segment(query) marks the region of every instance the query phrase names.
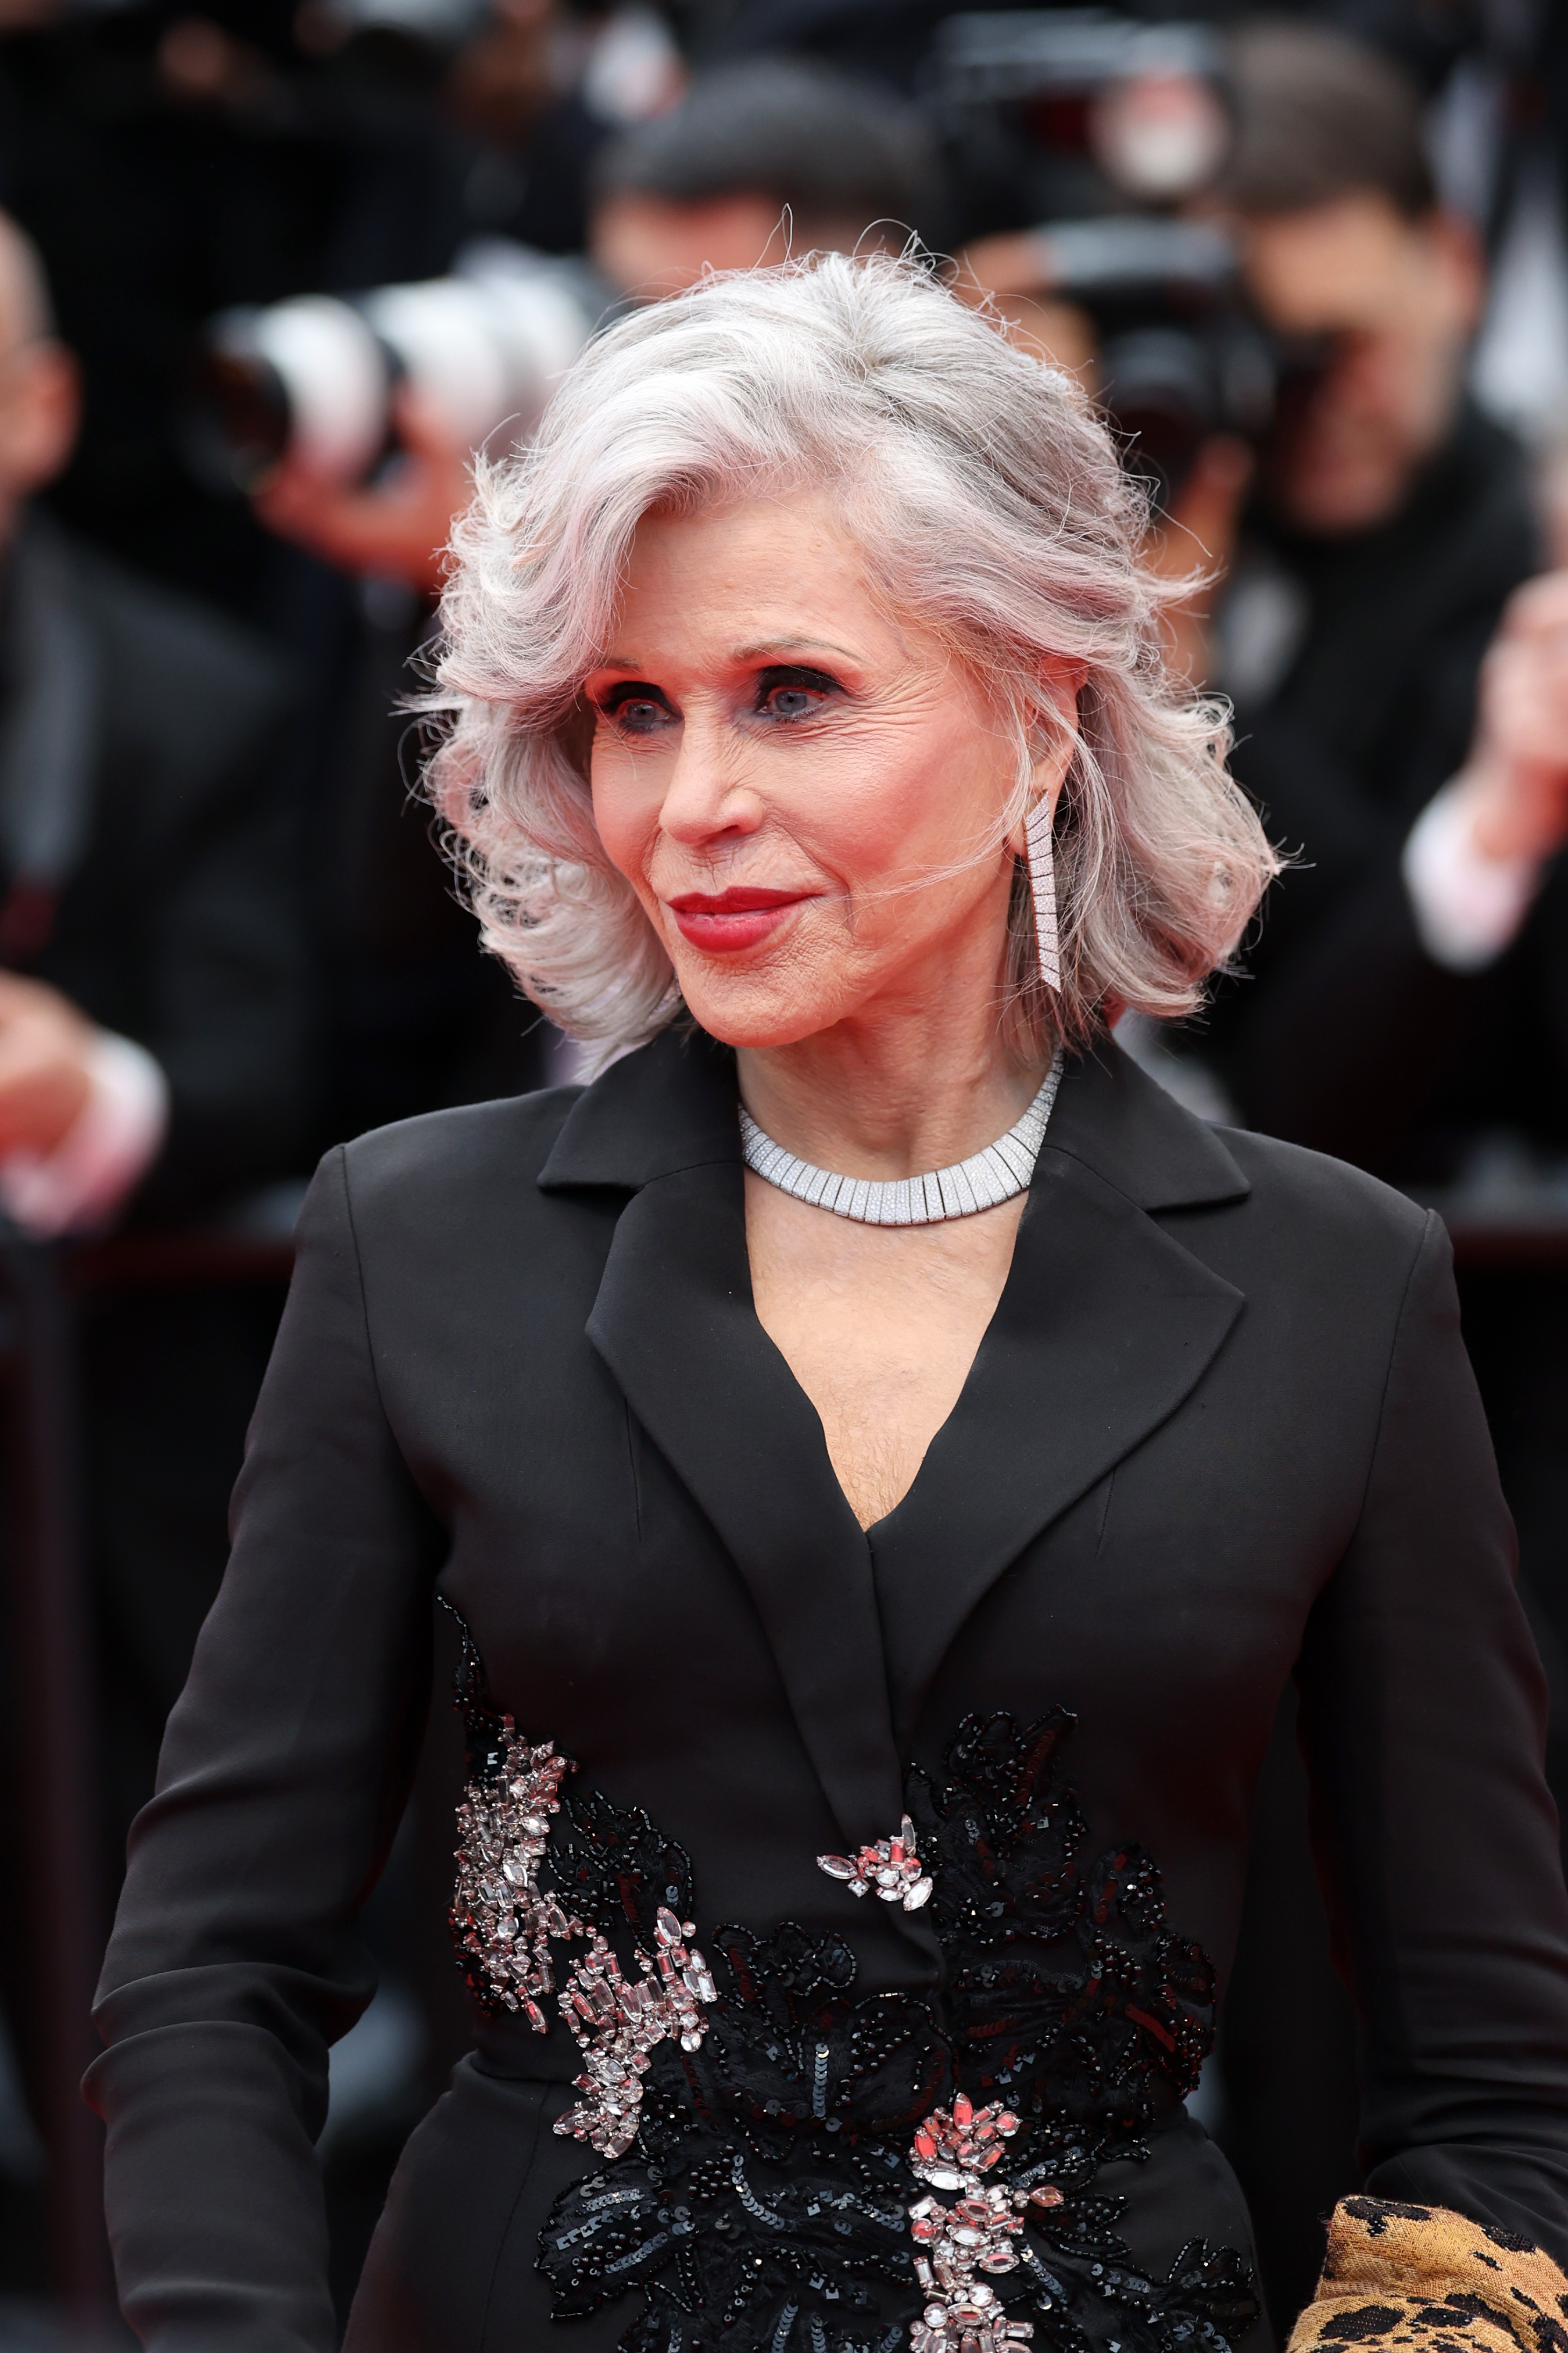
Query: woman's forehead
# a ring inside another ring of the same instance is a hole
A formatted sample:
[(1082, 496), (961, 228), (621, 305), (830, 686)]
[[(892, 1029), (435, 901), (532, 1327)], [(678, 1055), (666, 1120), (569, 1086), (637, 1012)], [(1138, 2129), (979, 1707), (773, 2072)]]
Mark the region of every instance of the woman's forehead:
[(837, 549), (863, 565), (864, 556), (847, 525), (842, 498), (827, 484), (806, 480), (790, 488), (773, 489), (748, 496), (715, 498), (693, 508), (668, 502), (653, 505), (639, 519), (633, 540), (629, 565), (690, 560), (710, 565), (733, 551), (753, 561), (772, 550), (785, 557)]
[(841, 655), (863, 650), (866, 634), (885, 638), (889, 625), (872, 588), (866, 555), (825, 500), (805, 493), (797, 501), (759, 500), (727, 503), (688, 515), (652, 514), (640, 524), (626, 565), (614, 651), (623, 651), (626, 639), (697, 632), (742, 659), (751, 651), (836, 645)]
[(713, 503), (694, 511), (650, 509), (641, 521), (625, 571), (616, 623), (598, 667), (624, 668), (636, 658), (634, 643), (700, 629), (710, 644), (722, 643), (730, 658), (742, 662), (765, 653), (828, 654), (842, 659), (921, 659), (930, 639), (946, 641), (947, 632), (898, 591), (850, 519), (843, 492), (830, 485), (820, 484)]

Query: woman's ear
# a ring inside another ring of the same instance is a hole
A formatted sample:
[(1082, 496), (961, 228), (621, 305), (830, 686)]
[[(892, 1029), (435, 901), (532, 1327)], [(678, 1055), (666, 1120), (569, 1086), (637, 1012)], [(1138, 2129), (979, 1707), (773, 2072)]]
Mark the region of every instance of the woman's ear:
[(1076, 733), (1079, 698), (1087, 681), (1088, 666), (1085, 662), (1054, 657), (1043, 669), (1041, 681), (1047, 698), (1055, 706), (1062, 721)]
[(1026, 828), (1043, 797), (1047, 800), (1052, 821), (1077, 746), (1077, 686), (1064, 686), (1050, 695), (1062, 724), (1048, 733), (1033, 763), (1027, 808), (1007, 837), (1006, 847), (1017, 859), (1026, 856)]

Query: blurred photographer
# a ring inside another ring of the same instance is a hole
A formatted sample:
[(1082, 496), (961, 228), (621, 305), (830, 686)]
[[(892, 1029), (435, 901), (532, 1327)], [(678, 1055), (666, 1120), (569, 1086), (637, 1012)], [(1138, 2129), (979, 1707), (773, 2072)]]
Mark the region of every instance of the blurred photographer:
[[(1187, 1042), (1251, 1124), (1412, 1183), (1442, 1182), (1494, 1127), (1560, 1148), (1568, 1133), (1568, 904), (1560, 854), (1568, 838), (1568, 581), (1531, 578), (1543, 560), (1523, 451), (1466, 397), (1466, 363), (1485, 287), (1473, 235), (1437, 208), (1425, 158), (1419, 98), (1393, 66), (1341, 37), (1301, 25), (1243, 29), (1231, 46), (1237, 136), (1217, 193), (1261, 318), (1317, 356), (1287, 396), (1252, 470), (1211, 448), (1177, 508), (1223, 579), (1186, 618), (1190, 666), (1235, 699), (1238, 774), (1262, 804), (1272, 837), (1300, 855), (1277, 888), (1244, 966)], [(1305, 2294), (1322, 2243), (1317, 2218), (1357, 2180), (1353, 2029), (1311, 1890), (1300, 1776), (1283, 1726), (1261, 1787), (1254, 1867), (1224, 2047), (1228, 2148), (1247, 2187), (1278, 2316)], [(1568, 1495), (1560, 1431), (1568, 1403), (1568, 1302), (1560, 1280), (1467, 1272), (1461, 1284), (1466, 1325), (1520, 1538), (1521, 1580), (1553, 1682), (1551, 1770), (1560, 1799), (1568, 1791)], [(1172, 530), (1163, 560), (1191, 561), (1194, 542)]]
[(935, 247), (943, 227), (943, 198), (935, 144), (919, 111), (889, 92), (822, 63), (775, 56), (716, 68), (697, 78), (679, 107), (635, 129), (604, 152), (597, 172), (590, 228), (590, 252), (605, 279), (630, 301), (646, 301), (689, 286), (706, 269), (748, 268), (794, 251), (901, 248), (914, 233)]
[[(1524, 453), (1466, 398), (1465, 363), (1485, 289), (1473, 233), (1436, 206), (1425, 157), (1418, 95), (1392, 65), (1340, 36), (1300, 25), (1244, 29), (1232, 44), (1237, 137), (1218, 192), (1240, 243), (1253, 301), (1277, 332), (1320, 346), (1320, 370), (1282, 409), (1235, 522), (1211, 497), (1203, 522), (1209, 561), (1226, 574), (1209, 625), (1194, 616), (1194, 668), (1233, 695), (1241, 741), (1236, 768), (1263, 805), (1274, 838), (1303, 854), (1277, 892), (1242, 982), (1223, 993), (1197, 1050), (1214, 1060), (1251, 1122), (1405, 1177), (1441, 1172), (1446, 1113), (1433, 1092), (1440, 1061), (1452, 1061), (1455, 993), (1511, 944), (1534, 894), (1520, 886), (1507, 778), (1492, 762), (1486, 814), (1472, 786), (1453, 786), (1469, 754), (1481, 660), (1511, 595), (1542, 561)], [(1353, 1006), (1354, 1055), (1324, 1002), (1325, 987)], [(1538, 864), (1562, 842), (1532, 821), (1531, 855)]]
[(0, 1206), (40, 1236), (95, 1229), (134, 1205), (141, 1217), (188, 1217), (295, 1165), (303, 1092), (303, 971), (286, 803), (277, 781), (289, 700), (279, 666), (239, 632), (128, 575), (64, 536), (29, 503), (68, 460), (79, 416), (76, 363), (53, 333), (42, 276), (29, 242), (0, 214)]
[[(78, 408), (76, 362), (53, 333), (47, 290), (33, 248), (0, 214), (0, 1208), (37, 1238), (94, 1233), (114, 1221), (167, 1225), (202, 1219), (300, 1165), (307, 1088), (306, 981), (296, 852), (284, 774), (292, 696), (278, 663), (236, 628), (128, 574), (59, 532), (32, 503), (70, 453)], [(104, 1294), (84, 1303), (78, 1334), (84, 1448), (83, 1514), (102, 1668), (96, 1704), (105, 1808), (105, 1871), (116, 1885), (126, 1822), (151, 1787), (158, 1740), (225, 1560), (226, 1504), (277, 1309), (270, 1298), (194, 1288)], [(14, 1669), (6, 1628), (0, 1629), (0, 1717), (16, 1737)], [(14, 1779), (5, 1773), (0, 1830), (16, 1886)], [(0, 1946), (0, 1978), (12, 2009), (17, 1905)]]
[[(1195, 404), (1178, 421), (1175, 467), (1133, 413), (1131, 463), (1159, 476), (1168, 518), (1152, 542), (1152, 561), (1174, 576), (1202, 568), (1209, 583), (1174, 619), (1174, 656), (1191, 677), (1227, 691), (1237, 712), (1236, 770), (1262, 805), (1272, 837), (1300, 858), (1273, 892), (1243, 980), (1228, 984), (1183, 1047), (1249, 1122), (1405, 1177), (1421, 1174), (1436, 1148), (1433, 1060), (1447, 1050), (1444, 1019), (1417, 1016), (1417, 1037), (1405, 1035), (1412, 991), (1447, 996), (1457, 969), (1508, 944), (1500, 934), (1455, 939), (1453, 909), (1499, 900), (1494, 865), (1451, 794), (1422, 817), (1468, 759), (1480, 660), (1513, 591), (1538, 569), (1542, 555), (1524, 451), (1466, 397), (1465, 369), (1486, 286), (1475, 233), (1438, 206), (1425, 153), (1421, 94), (1393, 61), (1340, 33), (1301, 21), (1239, 26), (1212, 61), (1231, 124), (1179, 219), (1150, 213), (1104, 224), (1158, 250), (1206, 229), (1235, 257), (1243, 328), (1249, 317), (1273, 376), (1273, 396), (1244, 430), (1202, 432)], [(1077, 225), (986, 239), (969, 255), (977, 279), (1016, 310), (1033, 298), (1037, 330), (1048, 341), (1100, 331), (1089, 375), (1123, 415), (1113, 351), (1099, 317), (1068, 310), (1041, 264), (1085, 237)], [(1353, 1008), (1354, 1053), (1324, 1014), (1325, 989)], [(1204, 315), (1177, 286), (1150, 319)]]
[[(871, 242), (901, 248), (911, 231), (941, 231), (941, 177), (934, 144), (917, 110), (889, 93), (809, 61), (766, 58), (716, 69), (698, 78), (674, 108), (618, 135), (599, 154), (590, 205), (589, 258), (603, 282), (605, 302), (653, 301), (691, 283), (705, 269), (747, 268), (791, 250), (848, 249)], [(437, 593), (450, 522), (468, 497), (471, 448), (411, 385), (399, 395), (394, 417), (401, 453), (398, 464), (369, 484), (324, 480), (304, 458), (287, 457), (255, 497), (256, 511), (267, 526), (343, 570), (396, 579), (425, 596)]]

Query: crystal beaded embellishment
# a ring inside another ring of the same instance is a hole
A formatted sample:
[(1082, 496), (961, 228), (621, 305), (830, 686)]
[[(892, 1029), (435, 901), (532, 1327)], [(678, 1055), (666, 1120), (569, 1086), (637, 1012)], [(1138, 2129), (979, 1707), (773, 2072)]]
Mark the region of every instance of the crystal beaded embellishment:
[(695, 1941), (699, 1906), (689, 1856), (642, 1809), (613, 1803), (548, 1743), (531, 1746), (489, 1697), (468, 1630), (458, 1691), (470, 1757), (454, 1918), (479, 2000), (570, 2030), (580, 2055), (576, 2104), (552, 2128), (593, 2147), (601, 2162), (563, 2188), (539, 2233), (552, 2322), (571, 2323), (631, 2295), (620, 2353), (1235, 2353), (1260, 2308), (1243, 2257), (1193, 2240), (1165, 2272), (1146, 2272), (1115, 2228), (1121, 2202), (1099, 2186), (1103, 2163), (1145, 2154), (1158, 2086), (1190, 2091), (1208, 2042), (1213, 1967), (1166, 1926), (1157, 1869), (1136, 1846), (1097, 1855), (1060, 1753), (1073, 1719), (1059, 1708), (1025, 1725), (1004, 1712), (964, 1719), (934, 1776), (911, 1766), (899, 1835), (824, 1862), (842, 1883), (900, 1904), (925, 1882), (924, 1913), (944, 1957), (945, 1997), (861, 1990), (845, 1937), (794, 1924), (711, 1928), (712, 1968)]
[(828, 1853), (816, 1857), (818, 1868), (831, 1877), (847, 1883), (850, 1893), (859, 1898), (874, 1889), (881, 1901), (900, 1903), (905, 1911), (914, 1911), (924, 1905), (931, 1894), (933, 1883), (919, 1859), (914, 1825), (906, 1813), (897, 1837), (862, 1847), (853, 1859)]
[(905, 1228), (969, 1216), (997, 1207), (1029, 1188), (1062, 1076), (1063, 1058), (1058, 1048), (1043, 1085), (1026, 1111), (1004, 1136), (958, 1164), (917, 1176), (891, 1181), (857, 1179), (834, 1174), (805, 1163), (772, 1140), (742, 1105), (740, 1114), (742, 1155), (746, 1166), (762, 1178), (804, 1202), (861, 1223)]
[(1009, 2317), (994, 2289), (977, 2274), (1004, 2274), (1017, 2270), (1021, 2257), (1015, 2244), (1031, 2204), (1041, 2212), (1064, 2202), (1058, 2188), (1012, 2189), (984, 2179), (1004, 2155), (1004, 2144), (1019, 2131), (1020, 2118), (996, 2103), (978, 2109), (961, 2093), (949, 2112), (938, 2108), (917, 2131), (909, 2158), (912, 2172), (933, 2189), (960, 2194), (951, 2208), (928, 2195), (910, 2207), (915, 2271), (925, 2302), (921, 2317), (910, 2326), (910, 2353), (1004, 2353), (1034, 2338), (1033, 2324)]
[(714, 1982), (702, 1954), (682, 1941), (695, 1933), (693, 1923), (682, 1923), (665, 1906), (657, 1915), (655, 1956), (636, 1950), (641, 1982), (628, 1981), (602, 1934), (592, 1930), (590, 1952), (575, 1966), (563, 2000), (563, 2011), (586, 2062), (585, 2073), (574, 2079), (574, 2087), (585, 2092), (584, 2103), (556, 2120), (555, 2133), (585, 2141), (608, 2158), (621, 2157), (637, 2133), (648, 2054), (664, 2040), (675, 2041), (689, 2053), (700, 2049), (708, 2027), (700, 2006), (718, 2000)]
[(700, 2048), (708, 2028), (703, 2008), (718, 1999), (703, 1953), (685, 1942), (696, 1930), (662, 1905), (656, 1914), (653, 1953), (634, 1947), (638, 1977), (628, 1979), (601, 1930), (565, 1910), (556, 1895), (537, 1884), (553, 1817), (561, 1812), (560, 1784), (573, 1765), (550, 1744), (529, 1746), (508, 1714), (497, 1720), (499, 1778), (490, 1785), (470, 1782), (456, 1814), (459, 1838), (451, 1921), (489, 2000), (526, 2017), (534, 2032), (550, 2031), (542, 2002), (557, 1989), (550, 1943), (586, 1939), (588, 1950), (572, 1968), (558, 2005), (585, 2063), (574, 2084), (584, 2098), (554, 2123), (554, 2133), (586, 2142), (607, 2159), (622, 2157), (637, 2135), (649, 2053), (667, 2039), (690, 2053)]
[(532, 2030), (542, 2034), (549, 2027), (539, 2002), (555, 1989), (548, 1939), (567, 1937), (574, 1930), (554, 1896), (539, 1890), (537, 1870), (547, 1846), (551, 1818), (560, 1811), (559, 1788), (569, 1764), (549, 1742), (533, 1747), (517, 1736), (511, 1718), (505, 1717), (500, 1778), (493, 1788), (470, 1784), (457, 1811), (458, 1840), (452, 1918), (460, 1947), (476, 1962), (487, 1991), (501, 2007), (524, 2013)]

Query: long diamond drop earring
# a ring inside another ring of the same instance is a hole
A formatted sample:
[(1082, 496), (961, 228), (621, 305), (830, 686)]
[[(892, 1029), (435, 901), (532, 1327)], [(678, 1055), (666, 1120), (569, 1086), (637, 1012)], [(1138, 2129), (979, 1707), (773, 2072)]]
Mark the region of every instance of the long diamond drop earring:
[(1026, 821), (1026, 839), (1040, 975), (1047, 987), (1059, 994), (1061, 984), (1050, 795), (1043, 793)]

